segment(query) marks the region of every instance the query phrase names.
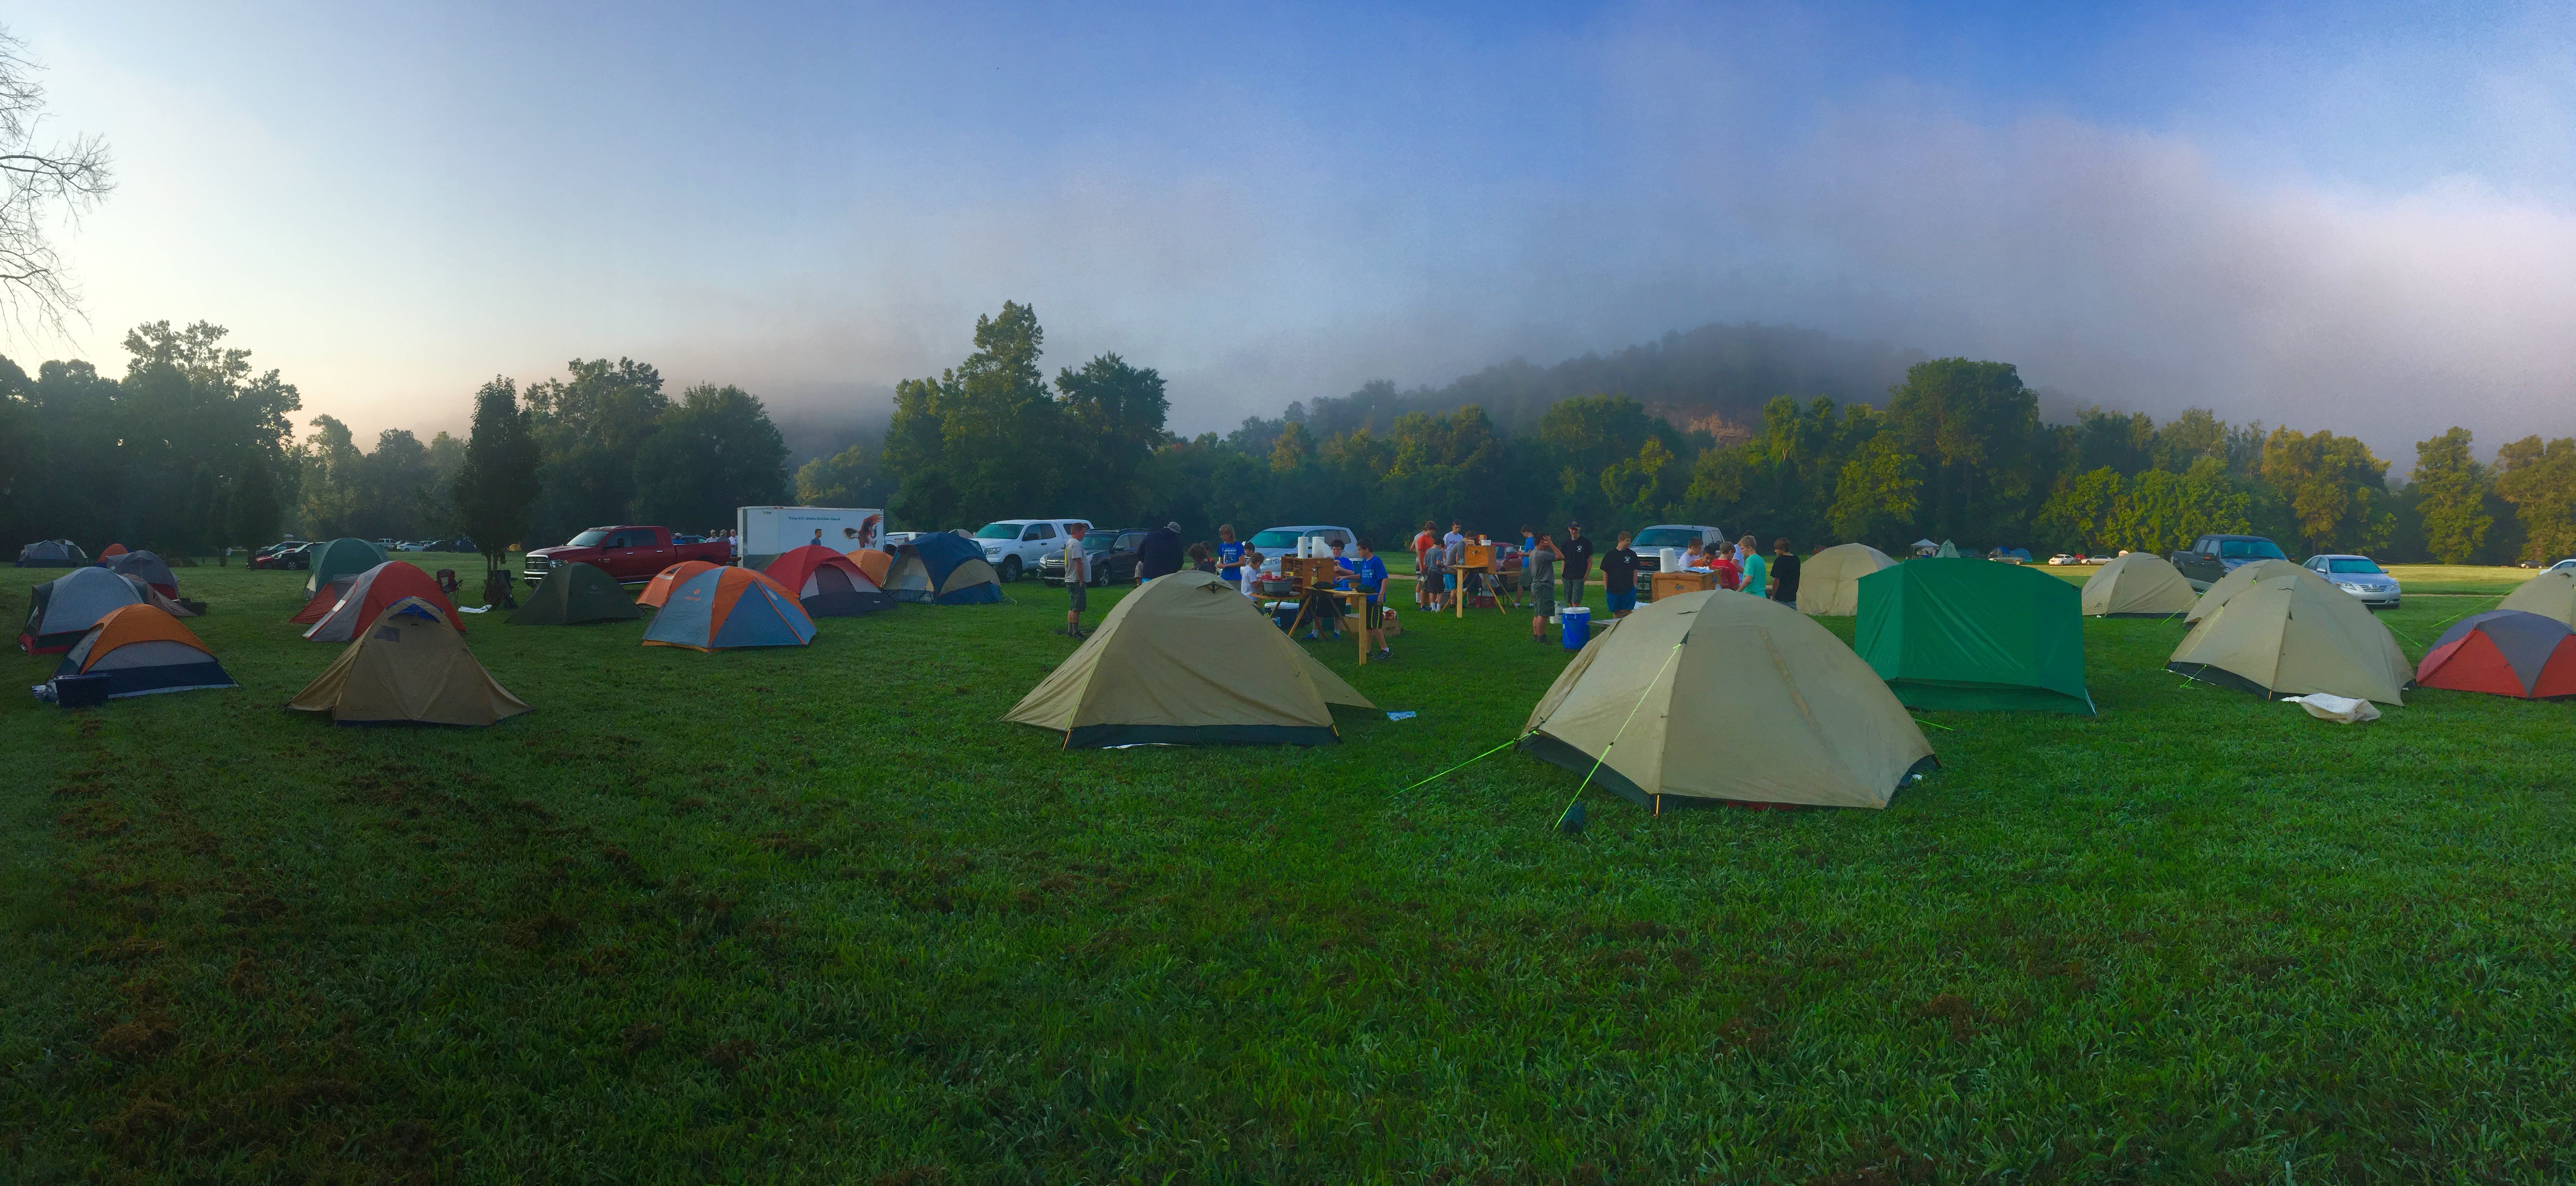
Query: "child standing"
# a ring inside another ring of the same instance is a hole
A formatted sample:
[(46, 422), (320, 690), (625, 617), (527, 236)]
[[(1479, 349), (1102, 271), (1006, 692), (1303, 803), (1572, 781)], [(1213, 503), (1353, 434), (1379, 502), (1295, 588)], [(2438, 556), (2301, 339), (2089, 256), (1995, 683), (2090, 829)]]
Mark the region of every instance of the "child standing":
[(1087, 553), (1084, 543), (1088, 528), (1087, 524), (1075, 521), (1067, 527), (1067, 544), (1063, 553), (1065, 586), (1070, 600), (1066, 626), (1058, 632), (1078, 640), (1085, 637), (1080, 620), (1086, 608), (1089, 574)]
[(1622, 530), (1617, 535), (1614, 548), (1600, 556), (1600, 566), (1610, 609), (1615, 618), (1624, 618), (1632, 612), (1636, 603), (1635, 576), (1640, 566), (1640, 557), (1631, 547), (1632, 533)]
[(1371, 538), (1364, 536), (1357, 540), (1357, 559), (1346, 564), (1352, 575), (1352, 584), (1357, 590), (1365, 592), (1363, 626), (1380, 659), (1391, 658), (1391, 648), (1387, 643), (1383, 622), (1383, 592), (1389, 573), (1384, 561), (1376, 556)]

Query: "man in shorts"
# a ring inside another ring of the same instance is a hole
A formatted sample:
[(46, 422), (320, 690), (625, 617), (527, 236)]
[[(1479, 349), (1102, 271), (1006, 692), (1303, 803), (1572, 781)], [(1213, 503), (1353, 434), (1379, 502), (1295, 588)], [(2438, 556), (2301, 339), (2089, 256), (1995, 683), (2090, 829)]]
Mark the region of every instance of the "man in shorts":
[(1086, 523), (1074, 522), (1067, 527), (1067, 544), (1063, 553), (1065, 586), (1070, 600), (1066, 626), (1057, 633), (1080, 639), (1086, 636), (1081, 626), (1081, 618), (1087, 607), (1088, 559), (1083, 542), (1088, 530)]
[(1391, 648), (1387, 644), (1383, 623), (1383, 595), (1389, 572), (1384, 561), (1376, 556), (1371, 538), (1364, 536), (1357, 539), (1357, 560), (1343, 562), (1344, 566), (1352, 573), (1351, 582), (1354, 588), (1367, 594), (1364, 601), (1363, 626), (1379, 660), (1391, 658)]
[(1545, 642), (1545, 626), (1556, 617), (1556, 568), (1561, 555), (1549, 533), (1539, 533), (1529, 553), (1528, 590), (1531, 601), (1533, 639)]

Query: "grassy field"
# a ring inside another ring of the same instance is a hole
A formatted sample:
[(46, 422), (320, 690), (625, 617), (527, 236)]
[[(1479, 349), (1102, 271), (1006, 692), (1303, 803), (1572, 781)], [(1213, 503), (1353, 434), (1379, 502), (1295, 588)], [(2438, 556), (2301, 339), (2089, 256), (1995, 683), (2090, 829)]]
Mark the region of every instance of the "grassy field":
[[(1349, 645), (1311, 650), (1405, 722), (1353, 713), (1337, 748), (1080, 751), (996, 718), (1067, 653), (1060, 592), (1023, 583), (1010, 604), (826, 620), (812, 648), (706, 654), (639, 646), (640, 624), (534, 629), (469, 618), (472, 649), (534, 712), (487, 730), (343, 728), (280, 707), (335, 654), (286, 625), (302, 575), (192, 568), (180, 581), (213, 609), (193, 624), (244, 686), (64, 711), (1, 695), (0, 1178), (11, 1181), (1620, 1182), (2548, 1182), (2576, 1177), (2576, 967), (2570, 706), (2421, 690), (2376, 724), (2344, 727), (2162, 672), (2179, 623), (2088, 621), (2088, 673), (2101, 716), (1925, 714), (1945, 768), (1879, 812), (1699, 810), (1654, 817), (1594, 790), (1586, 835), (1552, 833), (1576, 776), (1505, 752), (1423, 786), (1410, 785), (1513, 737), (1566, 653), (1528, 640), (1526, 617), (1412, 615), (1393, 662), (1354, 669)], [(2462, 572), (2386, 618), (2420, 653), (2443, 620), (2487, 605), (2488, 583)], [(10, 656), (16, 686), (41, 681), (53, 660)], [(23, 617), (24, 586), (0, 590), (0, 613)]]

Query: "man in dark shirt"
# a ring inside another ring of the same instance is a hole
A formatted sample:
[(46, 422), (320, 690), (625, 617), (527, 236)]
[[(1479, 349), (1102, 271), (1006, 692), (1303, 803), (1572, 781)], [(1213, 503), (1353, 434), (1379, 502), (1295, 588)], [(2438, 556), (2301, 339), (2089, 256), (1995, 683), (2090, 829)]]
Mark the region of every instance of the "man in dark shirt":
[(1180, 571), (1183, 566), (1184, 547), (1179, 524), (1173, 521), (1162, 528), (1147, 533), (1138, 547), (1138, 577), (1140, 582)]
[(1623, 530), (1617, 534), (1614, 548), (1601, 556), (1601, 569), (1609, 606), (1615, 618), (1623, 618), (1633, 611), (1636, 602), (1635, 577), (1641, 563), (1640, 557), (1631, 547), (1631, 533)]
[(1800, 559), (1792, 552), (1790, 542), (1785, 536), (1775, 540), (1775, 551), (1770, 570), (1771, 597), (1778, 602), (1794, 607), (1797, 603), (1800, 578)]
[(1584, 586), (1593, 555), (1592, 542), (1582, 534), (1582, 525), (1578, 522), (1569, 524), (1567, 538), (1559, 545), (1564, 567), (1564, 594), (1559, 609), (1583, 605)]

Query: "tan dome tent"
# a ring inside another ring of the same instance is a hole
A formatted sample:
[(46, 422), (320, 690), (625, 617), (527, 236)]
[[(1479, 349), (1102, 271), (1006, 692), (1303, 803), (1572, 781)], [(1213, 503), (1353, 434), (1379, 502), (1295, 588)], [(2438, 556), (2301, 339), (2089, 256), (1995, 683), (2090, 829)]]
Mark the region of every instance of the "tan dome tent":
[(1896, 564), (1889, 556), (1866, 544), (1850, 543), (1823, 549), (1801, 563), (1797, 608), (1801, 613), (1832, 616), (1852, 616), (1858, 613), (1859, 598), (1858, 583), (1860, 578)]
[(2563, 570), (2543, 573), (2522, 584), (2505, 597), (2496, 608), (2539, 614), (2576, 628), (2576, 570)]
[(410, 722), (481, 726), (531, 710), (529, 706), (500, 686), (468, 651), (464, 640), (439, 608), (420, 598), (405, 597), (385, 608), (310, 685), (289, 702), (290, 709), (329, 713), (337, 723)]
[(2303, 566), (2284, 560), (2266, 560), (2243, 565), (2227, 573), (2201, 594), (2186, 613), (2186, 621), (2197, 623), (2226, 601), (2259, 581), (2271, 578), (2305, 576), (2323, 588), (2339, 592), (2321, 576)]
[(1881, 808), (1912, 772), (1931, 765), (1932, 750), (1903, 706), (1874, 671), (1826, 628), (1785, 605), (1731, 591), (1702, 591), (1667, 597), (1635, 612), (1586, 646), (1549, 689), (1529, 719), (1521, 750), (1580, 773), (1643, 806), (1723, 800)]
[(1066, 748), (1092, 748), (1141, 743), (1190, 744), (1329, 744), (1340, 740), (1331, 718), (1331, 704), (1370, 710), (1374, 705), (1295, 644), (1254, 603), (1215, 575), (1187, 570), (1150, 582), (1119, 600), (1088, 639), (1003, 718), (1064, 733)]
[(2273, 698), (2320, 693), (2398, 705), (2412, 671), (2393, 636), (2361, 602), (2308, 572), (2308, 579), (2282, 573), (2254, 581), (2202, 616), (2172, 655), (2166, 669), (2194, 678)]
[(2181, 572), (2163, 557), (2147, 552), (2130, 552), (2103, 566), (2086, 581), (2081, 591), (2081, 613), (2088, 617), (2169, 617), (2189, 612), (2197, 599)]

